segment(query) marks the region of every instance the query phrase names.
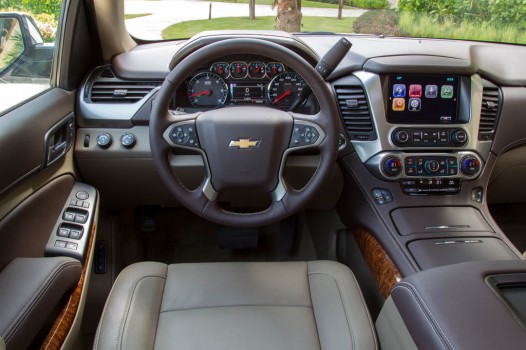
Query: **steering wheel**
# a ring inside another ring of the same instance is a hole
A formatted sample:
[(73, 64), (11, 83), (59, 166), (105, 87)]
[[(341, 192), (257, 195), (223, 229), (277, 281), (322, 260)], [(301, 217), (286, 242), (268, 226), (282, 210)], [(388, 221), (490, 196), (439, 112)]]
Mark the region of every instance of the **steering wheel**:
[[(158, 92), (150, 119), (149, 135), (152, 158), (163, 182), (174, 197), (183, 205), (198, 215), (210, 221), (229, 226), (257, 227), (277, 222), (301, 210), (329, 176), (337, 156), (338, 142), (338, 111), (335, 98), (330, 88), (314, 68), (304, 59), (292, 51), (278, 44), (258, 39), (241, 38), (225, 40), (210, 44), (197, 50), (178, 63), (168, 75)], [(314, 115), (299, 114), (262, 106), (231, 106), (193, 114), (177, 115), (169, 111), (169, 106), (177, 88), (195, 69), (218, 57), (234, 54), (251, 54), (255, 53), (282, 62), (302, 76), (305, 81), (311, 88), (319, 103), (320, 111)], [(197, 189), (191, 191), (185, 188), (172, 172), (168, 156), (172, 149), (179, 147), (201, 152), (206, 169), (205, 179)], [(287, 185), (283, 177), (284, 168), (288, 154), (294, 150), (314, 148), (319, 150), (320, 158), (317, 170), (307, 185), (299, 191)], [(233, 189), (261, 189), (270, 194), (273, 201), (266, 210), (252, 213), (236, 213), (224, 210), (219, 205), (217, 199), (220, 192)]]

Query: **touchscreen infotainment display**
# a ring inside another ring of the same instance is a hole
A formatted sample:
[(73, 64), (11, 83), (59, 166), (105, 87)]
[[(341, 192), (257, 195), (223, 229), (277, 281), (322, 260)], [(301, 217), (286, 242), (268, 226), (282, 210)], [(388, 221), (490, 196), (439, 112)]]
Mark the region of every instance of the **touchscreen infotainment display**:
[(437, 124), (457, 123), (458, 105), (458, 100), (460, 84), (460, 78), (457, 76), (438, 76), (404, 75), (398, 74), (389, 77), (388, 89), (387, 114), (388, 122), (393, 123)]

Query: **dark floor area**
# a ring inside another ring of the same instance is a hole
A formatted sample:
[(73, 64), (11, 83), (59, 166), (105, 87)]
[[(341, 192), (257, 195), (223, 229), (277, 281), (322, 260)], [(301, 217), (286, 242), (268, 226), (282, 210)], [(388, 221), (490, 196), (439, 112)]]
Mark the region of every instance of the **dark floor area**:
[(526, 203), (518, 203), (516, 204), (498, 204), (489, 206), (490, 211), (494, 219), (505, 234), (520, 252), (526, 252)]

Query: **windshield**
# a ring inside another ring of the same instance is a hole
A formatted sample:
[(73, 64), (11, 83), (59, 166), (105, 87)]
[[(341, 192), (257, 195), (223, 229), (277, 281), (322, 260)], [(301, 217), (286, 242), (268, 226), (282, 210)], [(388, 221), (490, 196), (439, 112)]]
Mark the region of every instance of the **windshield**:
[(526, 44), (526, 1), (522, 0), (318, 0), (218, 0), (210, 1), (194, 0), (125, 0), (125, 11), (126, 25), (131, 35), (137, 38), (147, 40), (163, 40), (188, 38), (202, 31), (209, 30), (281, 30), (289, 32), (324, 32), (416, 37), (443, 38)]

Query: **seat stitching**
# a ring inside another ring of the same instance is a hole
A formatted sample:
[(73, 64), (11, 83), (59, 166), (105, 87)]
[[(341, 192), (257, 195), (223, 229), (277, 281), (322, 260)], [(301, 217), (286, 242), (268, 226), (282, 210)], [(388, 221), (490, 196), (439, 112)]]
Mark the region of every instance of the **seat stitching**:
[(223, 305), (217, 306), (201, 307), (179, 308), (175, 308), (162, 311), (160, 313), (176, 312), (181, 311), (186, 311), (201, 310), (208, 309), (225, 308), (252, 307), (279, 307), (302, 308), (312, 308), (311, 306), (297, 305), (282, 305), (262, 304), (240, 304), (236, 305)]
[(311, 300), (311, 307), (314, 320), (317, 334), (319, 346), (320, 350), (321, 348), (321, 341), (318, 329), (318, 326), (316, 318), (316, 314), (314, 310), (314, 305), (311, 290), (310, 279), (308, 271), (309, 269), (309, 265), (310, 264), (306, 263), (307, 273), (307, 281), (309, 288), (308, 287), (310, 302)]
[(314, 273), (310, 273), (308, 274), (309, 276), (319, 274), (328, 276), (332, 278), (335, 283), (342, 303), (347, 324), (350, 332), (352, 346), (352, 350), (356, 348), (355, 339), (353, 329), (349, 321), (346, 304), (344, 298), (343, 300), (341, 289), (339, 284), (336, 278), (330, 274), (328, 273), (320, 272), (316, 272)]
[(444, 337), (449, 346), (453, 349), (454, 349), (453, 345), (451, 343), (443, 330), (438, 322), (435, 318), (433, 314), (427, 306), (424, 300), (418, 291), (416, 287), (408, 282), (403, 281), (405, 282), (403, 282), (398, 283), (400, 284), (409, 286), (414, 292), (420, 300), (425, 309), (432, 319), (443, 337)]
[(7, 344), (11, 341), (24, 321), (33, 311), (38, 304), (38, 302), (45, 293), (51, 286), (55, 280), (56, 280), (60, 273), (69, 268), (74, 267), (78, 267), (78, 261), (62, 263), (55, 267), (51, 274), (46, 279), (42, 284), (41, 288), (34, 292), (30, 298), (28, 302), (29, 307), (21, 311), (17, 316), (11, 323), (2, 336)]
[(435, 335), (444, 349), (448, 349), (447, 348), (444, 343), (438, 332), (433, 325), (428, 316), (428, 315), (422, 308), (419, 301), (414, 294), (412, 289), (406, 286), (399, 283), (399, 284), (394, 287), (393, 286), (393, 291), (397, 288), (403, 288), (409, 291), (409, 295), (415, 300), (416, 304), (424, 316), (428, 324)]
[[(159, 311), (157, 319), (156, 328), (153, 346), (152, 349), (155, 349), (155, 344), (157, 337), (157, 330), (159, 326), (160, 316), (161, 314), (162, 302), (164, 298), (164, 292), (166, 288), (166, 281), (163, 285), (163, 290), (161, 295), (162, 295), (159, 305)], [(166, 265), (166, 269), (165, 270), (166, 276), (165, 281), (168, 277), (168, 265)]]
[(151, 274), (153, 275), (146, 275), (135, 281), (133, 287), (130, 292), (128, 298), (125, 308), (122, 320), (121, 319), (121, 324), (119, 328), (119, 332), (117, 340), (117, 344), (116, 349), (120, 349), (122, 345), (121, 342), (122, 342), (122, 338), (126, 324), (130, 306), (136, 289), (139, 282), (140, 282), (144, 279), (154, 277), (160, 278), (166, 280), (166, 276), (157, 275)]

